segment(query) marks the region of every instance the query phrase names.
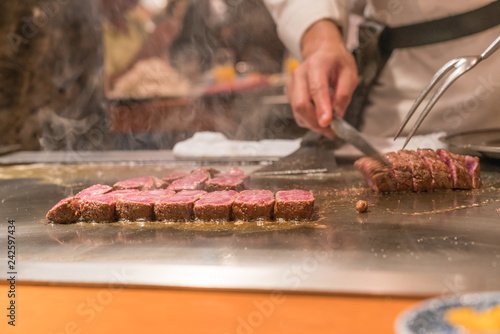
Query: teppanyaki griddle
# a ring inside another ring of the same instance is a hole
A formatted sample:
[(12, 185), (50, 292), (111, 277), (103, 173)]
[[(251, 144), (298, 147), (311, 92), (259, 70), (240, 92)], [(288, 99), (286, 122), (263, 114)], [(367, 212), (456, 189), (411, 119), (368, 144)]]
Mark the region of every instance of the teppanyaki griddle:
[[(126, 178), (145, 175), (162, 176), (172, 171), (193, 169), (192, 165), (147, 164), (53, 165), (44, 164), (0, 166), (0, 211), (3, 217), (0, 224), (2, 245), (6, 243), (7, 219), (14, 219), (16, 224), (17, 268), (19, 281), (82, 284), (118, 284), (175, 287), (368, 294), (403, 295), (428, 295), (500, 289), (500, 170), (498, 166), (482, 164), (483, 187), (477, 190), (403, 194), (376, 194), (367, 188), (350, 162), (340, 165), (335, 173), (311, 175), (252, 178), (252, 187), (276, 190), (298, 188), (314, 191), (316, 201), (315, 221), (302, 223), (225, 223), (122, 223), (102, 224), (80, 223), (58, 225), (47, 222), (44, 214), (60, 199), (95, 183), (110, 184)], [(367, 200), (370, 205), (368, 214), (356, 214), (355, 204), (358, 199)], [(257, 166), (242, 166), (248, 173)], [(229, 165), (213, 166), (225, 171)], [(8, 270), (2, 270), (2, 279)]]

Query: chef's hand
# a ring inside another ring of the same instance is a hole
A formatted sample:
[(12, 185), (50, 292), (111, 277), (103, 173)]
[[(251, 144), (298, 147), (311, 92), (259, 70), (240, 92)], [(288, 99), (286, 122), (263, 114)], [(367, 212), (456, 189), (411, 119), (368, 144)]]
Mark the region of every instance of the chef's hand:
[(331, 20), (320, 20), (311, 26), (302, 37), (302, 54), (304, 61), (293, 73), (292, 77), (287, 86), (287, 93), (297, 124), (329, 137), (333, 137), (334, 133), (330, 126), (332, 118), (332, 108), (342, 117), (350, 101), (353, 92), (356, 87), (358, 80), (356, 64), (352, 55), (345, 47), (338, 27)]

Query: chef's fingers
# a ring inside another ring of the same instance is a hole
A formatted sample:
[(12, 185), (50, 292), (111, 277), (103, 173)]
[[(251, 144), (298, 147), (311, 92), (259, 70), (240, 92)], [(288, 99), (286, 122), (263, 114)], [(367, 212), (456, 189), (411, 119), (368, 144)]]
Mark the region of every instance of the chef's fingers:
[(356, 65), (354, 59), (351, 54), (346, 54), (346, 62), (344, 66), (342, 66), (332, 78), (336, 78), (333, 82), (333, 93), (331, 97), (332, 98), (331, 102), (332, 102), (333, 109), (339, 116), (343, 117), (348, 106), (351, 100), (352, 95), (358, 83), (358, 78)]
[(308, 128), (314, 131), (329, 137), (334, 137), (334, 132), (329, 128), (324, 128), (319, 126), (314, 105), (311, 100), (311, 96), (309, 92), (309, 87), (307, 77), (307, 68), (304, 66), (299, 66), (294, 72), (290, 81), (287, 86), (287, 93), (293, 112), (296, 121), (299, 126)]
[(308, 80), (309, 92), (316, 108), (315, 109), (317, 122), (319, 126), (324, 128), (330, 125), (332, 118), (332, 109), (329, 86), (330, 79), (328, 75), (330, 72), (327, 67), (320, 63), (310, 66), (307, 76)]
[(311, 116), (314, 112), (314, 107), (311, 102), (306, 79), (305, 73), (301, 67), (299, 66), (293, 73), (292, 77), (287, 86), (287, 93), (297, 124), (302, 127), (308, 127), (311, 119)]

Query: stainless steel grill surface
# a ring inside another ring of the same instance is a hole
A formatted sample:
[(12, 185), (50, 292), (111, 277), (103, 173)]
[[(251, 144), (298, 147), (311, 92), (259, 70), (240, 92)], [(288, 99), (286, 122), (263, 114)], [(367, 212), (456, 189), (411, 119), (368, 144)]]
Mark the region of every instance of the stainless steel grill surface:
[[(71, 224), (50, 224), (44, 215), (59, 200), (95, 183), (110, 184), (130, 177), (150, 175), (161, 177), (172, 171), (192, 170), (193, 164), (103, 164), (59, 165), (41, 164), (0, 166), (0, 241), (6, 245), (8, 218), (16, 221), (16, 262), (19, 281), (82, 284), (122, 284), (155, 286), (368, 294), (405, 295), (426, 295), (500, 289), (500, 168), (497, 163), (482, 162), (483, 187), (477, 190), (398, 194), (374, 194), (364, 183), (350, 162), (339, 164), (339, 169), (334, 173), (300, 176), (252, 177), (252, 188), (276, 190), (297, 188), (314, 191), (316, 199), (315, 221), (302, 223), (201, 223), (119, 222), (108, 224), (75, 223)], [(360, 198), (369, 202), (368, 213), (356, 213), (355, 204)], [(259, 168), (254, 166), (239, 166), (247, 172)], [(212, 166), (225, 171), (230, 166)], [(0, 275), (4, 276), (8, 270), (3, 267)]]

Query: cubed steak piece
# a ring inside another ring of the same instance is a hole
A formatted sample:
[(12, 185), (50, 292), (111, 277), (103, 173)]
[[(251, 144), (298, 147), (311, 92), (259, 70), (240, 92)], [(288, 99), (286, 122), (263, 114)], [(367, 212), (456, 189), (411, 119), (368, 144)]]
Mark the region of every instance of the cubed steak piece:
[(240, 169), (236, 167), (232, 167), (227, 171), (223, 173), (216, 174), (215, 177), (224, 176), (229, 176), (238, 177), (244, 179), (248, 179), (249, 177), (250, 176)]
[(430, 168), (420, 156), (417, 152), (408, 150), (399, 150), (398, 153), (400, 160), (406, 161), (406, 165), (410, 166), (412, 177), (412, 188), (414, 192), (429, 191), (432, 189), (432, 180)]
[(171, 196), (175, 193), (169, 190), (161, 191), (153, 190), (125, 196), (118, 199), (116, 203), (116, 212), (119, 220), (132, 221), (142, 220), (147, 221), (154, 221), (154, 203), (159, 200), (165, 197)]
[(148, 176), (145, 176), (141, 177), (133, 178), (121, 181), (118, 182), (113, 185), (113, 189), (116, 190), (133, 189), (137, 189), (139, 190), (143, 188), (143, 186), (150, 182), (150, 177)]
[(436, 152), (451, 171), (451, 174), (453, 182), (453, 189), (472, 189), (472, 180), (469, 174), (464, 156), (456, 155), (443, 149), (438, 149)]
[(232, 206), (232, 217), (236, 220), (252, 221), (257, 220), (271, 220), (275, 202), (273, 193), (268, 190), (245, 190), (238, 194)]
[(158, 189), (165, 189), (167, 188), (169, 184), (161, 179), (151, 176), (150, 175), (149, 181), (147, 181), (141, 189), (142, 191), (146, 191)]
[(204, 221), (227, 221), (231, 220), (232, 206), (236, 197), (238, 193), (232, 190), (227, 191), (219, 191), (208, 193), (204, 195), (197, 201), (196, 201), (193, 209), (194, 213), (196, 219)]
[(238, 176), (233, 176), (226, 175), (222, 176), (218, 176), (212, 179), (208, 180), (205, 184), (205, 190), (209, 192), (225, 190), (230, 190), (241, 191), (245, 189), (245, 180)]
[(396, 191), (401, 192), (413, 191), (413, 180), (411, 171), (411, 167), (409, 161), (405, 159), (401, 159), (400, 155), (395, 152), (389, 152), (385, 154), (386, 159), (390, 162), (392, 166), (391, 173), (393, 173), (396, 181)]
[(173, 172), (163, 177), (162, 180), (168, 185), (173, 184), (171, 183), (179, 179), (186, 177), (188, 174), (184, 172)]
[(81, 219), (85, 221), (92, 222), (111, 222), (116, 220), (116, 205), (117, 199), (130, 193), (129, 191), (115, 191), (107, 193), (91, 196), (84, 198), (81, 202)]
[(209, 176), (209, 178), (211, 178), (218, 174), (220, 174), (220, 171), (214, 168), (210, 168), (212, 167), (208, 168), (201, 168), (191, 171), (190, 174), (204, 174)]
[(155, 190), (151, 190), (140, 192), (140, 194), (144, 195), (153, 196), (159, 198), (161, 198), (171, 196), (175, 194), (175, 192), (171, 190), (167, 189), (153, 189)]
[(204, 170), (198, 170), (189, 174), (183, 178), (173, 181), (171, 185), (167, 188), (174, 191), (191, 190), (203, 190), (206, 182), (210, 179), (210, 175), (208, 171)]
[(313, 214), (315, 198), (311, 192), (297, 189), (293, 189), (293, 190), (277, 191), (274, 210), (274, 216), (276, 220), (285, 220), (289, 221), (298, 220), (310, 220)]
[(207, 181), (205, 185), (205, 190), (210, 192), (212, 191), (229, 190), (242, 191), (246, 189), (246, 184), (249, 178), (249, 175), (245, 173), (237, 167), (233, 167), (226, 172), (215, 175), (215, 177)]
[(428, 149), (418, 149), (417, 152), (423, 159), (428, 166), (431, 172), (432, 181), (431, 184), (431, 188), (435, 190), (440, 189), (453, 189), (453, 181), (451, 176), (451, 172), (448, 166), (441, 160), (439, 156), (434, 150)]
[(369, 157), (364, 157), (357, 160), (354, 164), (360, 171), (365, 181), (373, 191), (378, 192), (392, 192), (396, 191), (397, 187), (394, 171), (390, 171), (392, 169), (381, 162)]
[(96, 184), (85, 189), (84, 189), (75, 195), (74, 198), (73, 204), (78, 211), (81, 211), (81, 204), (84, 199), (92, 196), (100, 194), (104, 194), (112, 191), (114, 189), (113, 188), (107, 185)]
[(75, 207), (74, 203), (74, 197), (69, 197), (60, 201), (53, 207), (47, 212), (46, 218), (50, 221), (54, 223), (72, 223), (76, 221), (80, 218), (80, 214), (79, 210)]
[(116, 190), (133, 189), (144, 190), (142, 191), (162, 188), (166, 188), (168, 184), (162, 180), (152, 176), (146, 176), (142, 177), (139, 177), (117, 182), (113, 185), (113, 189)]
[(154, 211), (156, 219), (163, 221), (192, 221), (194, 217), (193, 211), (194, 203), (207, 192), (200, 190), (183, 190), (172, 196), (163, 198), (156, 201), (154, 205)]

